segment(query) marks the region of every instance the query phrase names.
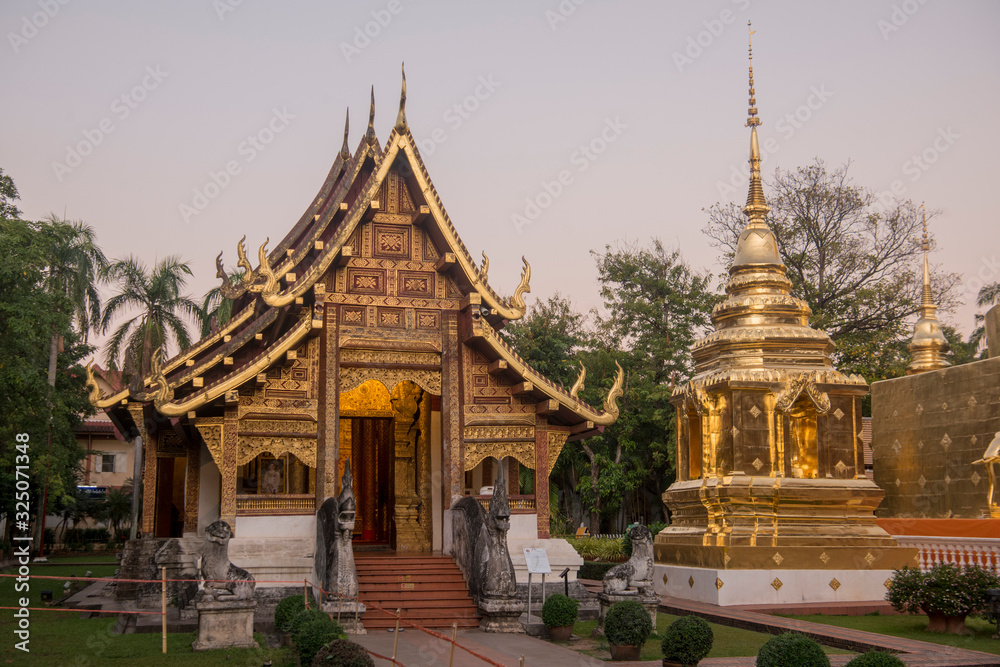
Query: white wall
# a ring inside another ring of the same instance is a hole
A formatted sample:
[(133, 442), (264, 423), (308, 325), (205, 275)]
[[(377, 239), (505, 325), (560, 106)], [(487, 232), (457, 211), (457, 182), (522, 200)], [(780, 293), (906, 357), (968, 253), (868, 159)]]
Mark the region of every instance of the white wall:
[(221, 475), (209, 451), (203, 442), (200, 453), (199, 496), (197, 535), (203, 537), (205, 527), (220, 518), (220, 503)]

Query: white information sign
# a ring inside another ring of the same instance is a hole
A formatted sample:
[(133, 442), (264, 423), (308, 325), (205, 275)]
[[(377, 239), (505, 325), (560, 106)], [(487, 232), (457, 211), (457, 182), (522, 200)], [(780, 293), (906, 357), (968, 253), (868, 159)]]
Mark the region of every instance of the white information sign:
[(527, 567), (529, 574), (550, 574), (551, 570), (547, 555), (543, 548), (523, 548)]

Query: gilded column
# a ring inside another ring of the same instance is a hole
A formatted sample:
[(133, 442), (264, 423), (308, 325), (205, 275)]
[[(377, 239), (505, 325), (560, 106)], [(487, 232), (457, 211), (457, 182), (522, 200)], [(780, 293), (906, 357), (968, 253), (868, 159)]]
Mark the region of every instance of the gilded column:
[(463, 461), (464, 457), (461, 434), (462, 425), (461, 412), (461, 346), (458, 341), (457, 313), (453, 311), (442, 311), (443, 338), (442, 353), (442, 383), (441, 411), (443, 448), (442, 455), (442, 485), (445, 495), (443, 506), (449, 509), (454, 498), (463, 495), (464, 477)]
[[(537, 538), (542, 539), (548, 539), (550, 535), (549, 481), (548, 476), (549, 472), (548, 431), (547, 420), (541, 416), (536, 416), (535, 437), (534, 489), (537, 518)], [(516, 459), (511, 459), (516, 464)]]
[(156, 485), (158, 466), (156, 440), (156, 435), (150, 435), (147, 429), (144, 407), (140, 404), (129, 404), (129, 411), (143, 440), (143, 479), (141, 530), (144, 536), (153, 536), (155, 532), (155, 521)]
[(189, 443), (187, 455), (185, 491), (185, 518), (184, 533), (196, 533), (198, 521), (200, 475), (200, 442), (196, 438)]
[(338, 318), (339, 308), (331, 303), (324, 306), (324, 323), (320, 338), (320, 356), (318, 384), (317, 443), (317, 451), (315, 480), (312, 484), (315, 490), (316, 509), (318, 509), (325, 499), (337, 494), (340, 419), (339, 418), (339, 347)]
[(236, 499), (237, 477), (238, 427), (238, 404), (227, 404), (225, 408), (222, 438), (222, 453), (220, 505), (220, 519), (228, 523), (231, 527), (235, 536), (236, 528)]
[(419, 523), (423, 529), (426, 548), (430, 549), (433, 537), (432, 526), (431, 469), (431, 452), (430, 447), (432, 400), (431, 393), (423, 392), (420, 406), (419, 437), (417, 444), (417, 485), (420, 502)]

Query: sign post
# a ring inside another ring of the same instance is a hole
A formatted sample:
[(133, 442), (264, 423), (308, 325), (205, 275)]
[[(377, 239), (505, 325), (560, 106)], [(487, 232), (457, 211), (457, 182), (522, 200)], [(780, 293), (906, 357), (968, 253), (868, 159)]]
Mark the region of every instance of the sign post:
[(551, 573), (551, 569), (544, 548), (523, 548), (528, 574), (528, 605), (527, 612), (529, 623), (531, 618), (532, 584), (532, 574), (542, 574), (542, 603), (544, 606), (545, 598), (545, 575)]

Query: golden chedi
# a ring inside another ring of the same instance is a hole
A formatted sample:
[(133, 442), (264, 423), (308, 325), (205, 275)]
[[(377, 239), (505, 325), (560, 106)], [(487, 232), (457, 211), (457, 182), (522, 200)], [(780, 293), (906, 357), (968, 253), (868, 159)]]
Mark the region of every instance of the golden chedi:
[(830, 361), (835, 346), (826, 333), (809, 327), (809, 305), (790, 294), (791, 284), (779, 255), (776, 237), (764, 219), (769, 210), (763, 193), (752, 66), (750, 70), (750, 188), (744, 212), (748, 221), (740, 236), (724, 299), (713, 311), (714, 332), (694, 344), (695, 377), (674, 389), (672, 399), (676, 411), (678, 480), (662, 495), (672, 514), (672, 524), (655, 537), (656, 588), (660, 594), (722, 604), (882, 599), (891, 570), (914, 562), (915, 551), (898, 547), (894, 539), (875, 524), (874, 512), (884, 493), (865, 477), (861, 438), (862, 422), (861, 399), (869, 392), (864, 378), (839, 372)]
[(911, 354), (911, 361), (907, 369), (907, 376), (943, 368), (951, 365), (944, 356), (951, 350), (936, 314), (937, 306), (934, 302), (930, 284), (930, 276), (928, 259), (929, 243), (927, 228), (926, 211), (923, 211), (923, 236), (922, 240), (923, 262), (923, 280), (921, 306), (919, 310), (920, 316), (914, 327), (913, 337), (908, 347)]

